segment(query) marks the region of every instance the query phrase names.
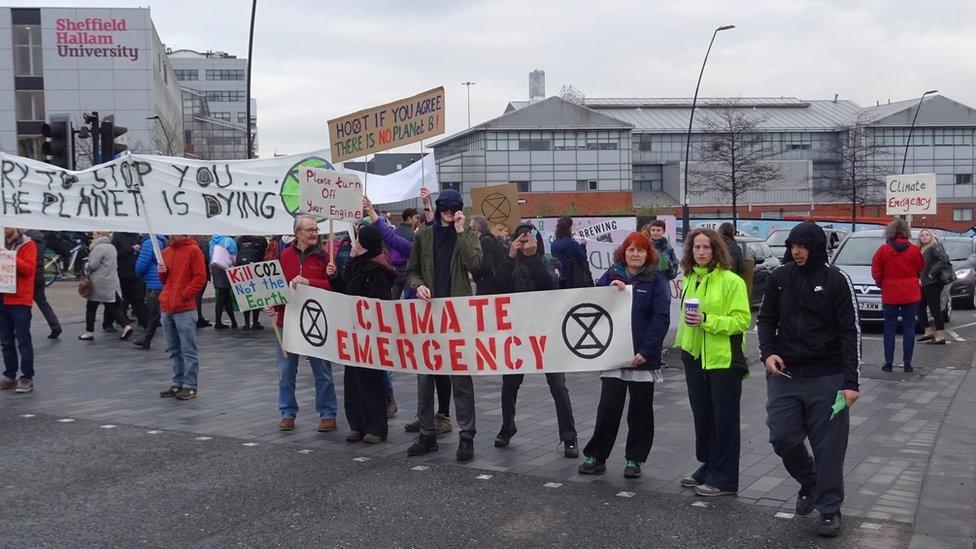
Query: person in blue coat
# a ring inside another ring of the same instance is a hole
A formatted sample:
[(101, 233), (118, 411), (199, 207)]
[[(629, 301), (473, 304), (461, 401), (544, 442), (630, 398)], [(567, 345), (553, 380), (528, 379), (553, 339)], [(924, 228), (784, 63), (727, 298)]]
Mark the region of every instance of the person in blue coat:
[[(163, 285), (159, 277), (157, 269), (158, 265), (150, 235), (146, 235), (142, 241), (135, 266), (135, 274), (144, 281), (146, 288), (146, 323), (144, 332), (141, 338), (132, 343), (140, 349), (148, 350), (156, 332), (160, 325), (160, 318), (159, 295), (163, 289)], [(162, 235), (156, 235), (160, 250), (166, 246), (166, 237)]]
[(562, 216), (557, 220), (555, 234), (555, 238), (551, 244), (551, 255), (559, 261), (562, 268), (560, 272), (559, 288), (589, 287), (593, 285), (589, 270), (589, 263), (585, 246), (572, 238), (572, 231), (573, 219), (569, 216)]
[(667, 281), (656, 269), (657, 253), (651, 241), (643, 234), (635, 232), (628, 236), (614, 254), (615, 264), (597, 281), (597, 286), (613, 286), (623, 290), (629, 285), (633, 290), (631, 324), (634, 354), (629, 364), (621, 368), (605, 371), (601, 374), (602, 388), (593, 435), (583, 452), (587, 459), (577, 468), (580, 474), (600, 474), (606, 471), (606, 461), (614, 446), (628, 391), (630, 398), (627, 415), (628, 433), (626, 444), (624, 477), (638, 479), (641, 475), (641, 465), (646, 461), (652, 446), (654, 433), (653, 398), (655, 380), (660, 380), (661, 348), (670, 323), (670, 298)]

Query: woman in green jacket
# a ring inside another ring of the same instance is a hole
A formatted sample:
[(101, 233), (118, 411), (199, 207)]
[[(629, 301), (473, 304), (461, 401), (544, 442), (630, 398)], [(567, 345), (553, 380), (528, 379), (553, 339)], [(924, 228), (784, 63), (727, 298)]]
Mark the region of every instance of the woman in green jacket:
[[(696, 457), (703, 466), (681, 481), (682, 487), (693, 488), (699, 496), (735, 495), (738, 490), (740, 442), (740, 403), (742, 379), (747, 375), (744, 334), (752, 320), (744, 281), (730, 270), (731, 263), (730, 254), (722, 239), (713, 229), (698, 229), (690, 233), (685, 242), (681, 266), (684, 273), (684, 291), (676, 343), (681, 349), (690, 403), (694, 418), (696, 442)], [(688, 311), (688, 302), (698, 300), (698, 311)]]

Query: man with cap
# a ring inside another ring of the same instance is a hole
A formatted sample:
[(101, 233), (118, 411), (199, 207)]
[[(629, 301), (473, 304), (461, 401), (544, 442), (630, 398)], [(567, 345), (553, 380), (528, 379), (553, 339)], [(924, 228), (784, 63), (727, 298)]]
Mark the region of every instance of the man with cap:
[[(781, 457), (787, 471), (800, 485), (795, 511), (802, 517), (816, 509), (820, 512), (819, 536), (835, 537), (841, 534), (841, 504), (844, 498), (843, 469), (849, 434), (849, 409), (859, 397), (860, 332), (855, 293), (849, 277), (837, 268), (827, 264), (825, 232), (813, 222), (803, 222), (792, 229), (786, 243), (788, 262), (777, 269), (769, 279), (757, 323), (761, 359), (767, 369), (767, 423), (770, 441), (777, 455)], [(812, 459), (803, 443), (808, 437), (813, 451)]]
[[(482, 260), (482, 250), (475, 233), (465, 230), (462, 195), (454, 189), (444, 189), (435, 202), (435, 211), (432, 225), (420, 229), (415, 235), (413, 248), (406, 266), (407, 281), (422, 299), (473, 295), (468, 273), (477, 268)], [(473, 439), (475, 435), (475, 407), (472, 377), (452, 374), (451, 379), (454, 396), (456, 417), (459, 428), (458, 461), (467, 461), (473, 458)], [(408, 449), (408, 455), (415, 456), (437, 450), (434, 404), (434, 380), (430, 375), (418, 374), (418, 416), (421, 422), (421, 431), (414, 445)]]

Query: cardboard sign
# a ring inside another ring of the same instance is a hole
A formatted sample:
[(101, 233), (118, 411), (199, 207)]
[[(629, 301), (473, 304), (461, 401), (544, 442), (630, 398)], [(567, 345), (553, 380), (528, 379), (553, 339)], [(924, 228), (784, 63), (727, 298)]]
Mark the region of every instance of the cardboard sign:
[(271, 260), (231, 268), (226, 271), (239, 311), (246, 311), (279, 305), (283, 305), (288, 302), (287, 295), (288, 289), (279, 260)]
[(505, 224), (512, 233), (521, 222), (518, 187), (516, 183), (471, 188), (474, 215), (484, 215), (488, 220), (490, 228), (500, 223)]
[(324, 169), (307, 168), (302, 171), (300, 190), (300, 200), (299, 211), (310, 214), (320, 220), (327, 219), (351, 222), (355, 223), (361, 221), (363, 214), (363, 188), (359, 177), (355, 174)]
[(445, 94), (442, 86), (411, 97), (354, 113), (328, 121), (332, 162), (338, 162), (398, 147), (440, 135), (445, 132)]
[(420, 300), (382, 300), (345, 295), (300, 284), (285, 311), (283, 342), (285, 350), (302, 355), (319, 357), (339, 363), (384, 370), (417, 373), (459, 375), (496, 375), (508, 373), (535, 373), (601, 371), (626, 366), (634, 355), (631, 331), (632, 290), (621, 291), (608, 287)]
[(17, 290), (16, 285), (17, 280), (16, 265), (16, 252), (11, 250), (2, 249), (0, 252), (0, 293), (16, 293)]
[(910, 214), (935, 215), (937, 207), (937, 189), (936, 176), (933, 172), (929, 174), (914, 174), (892, 175), (886, 177), (886, 213), (890, 215), (903, 215)]

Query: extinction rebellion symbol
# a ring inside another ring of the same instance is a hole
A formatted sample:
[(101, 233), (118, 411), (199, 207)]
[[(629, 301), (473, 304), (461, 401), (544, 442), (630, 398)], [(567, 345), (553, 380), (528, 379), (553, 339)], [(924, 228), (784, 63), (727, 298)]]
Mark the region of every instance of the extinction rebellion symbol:
[(512, 212), (512, 206), (508, 197), (500, 193), (491, 193), (484, 198), (482, 204), (482, 212), (490, 223), (498, 223), (507, 221)]
[(562, 335), (567, 348), (575, 355), (585, 359), (593, 359), (599, 357), (608, 349), (613, 337), (613, 321), (608, 312), (600, 306), (590, 303), (575, 305), (566, 315), (562, 324)]
[(309, 299), (303, 304), (300, 315), (300, 328), (303, 338), (311, 345), (317, 347), (323, 346), (326, 342), (328, 330), (327, 321), (324, 311), (320, 303), (313, 299)]

